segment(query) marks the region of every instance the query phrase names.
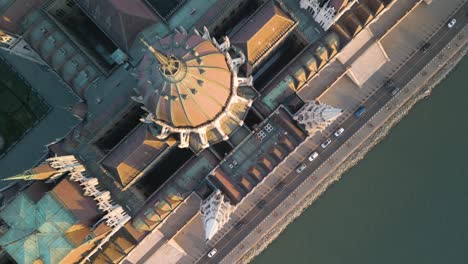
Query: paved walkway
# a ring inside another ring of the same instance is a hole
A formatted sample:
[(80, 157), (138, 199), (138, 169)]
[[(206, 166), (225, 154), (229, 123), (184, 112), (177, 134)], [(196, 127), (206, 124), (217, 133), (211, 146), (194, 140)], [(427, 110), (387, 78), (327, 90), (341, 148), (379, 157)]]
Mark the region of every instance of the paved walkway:
[[(268, 234), (274, 234), (278, 227), (274, 225), (281, 222), (284, 226), (285, 218), (292, 214), (299, 214), (306, 206), (303, 201), (307, 197), (313, 192), (321, 193), (331, 182), (327, 175), (331, 172), (339, 165), (344, 158), (348, 156), (382, 124), (376, 117), (382, 115), (380, 120), (385, 120), (396, 110), (395, 101), (398, 98), (407, 100), (411, 95), (410, 90), (403, 89), (403, 92), (393, 99), (389, 105), (391, 106), (390, 110), (382, 110), (377, 114), (358, 132), (354, 135), (352, 139), (341, 147), (333, 156), (328, 159), (286, 199), (264, 219), (262, 223), (255, 228), (248, 236), (244, 238), (242, 243), (236, 243), (237, 247), (223, 259), (222, 263), (233, 263), (243, 256), (260, 241), (269, 240), (273, 238)], [(281, 167), (264, 182), (246, 201), (245, 205), (239, 206), (232, 221), (233, 224), (240, 218), (262, 198), (264, 194), (270, 191), (275, 182), (279, 180), (302, 161), (310, 152), (310, 150), (315, 148), (318, 142), (317, 137), (310, 140), (299, 149), (291, 161), (285, 164), (286, 166)], [(408, 54), (399, 59), (388, 67), (385, 72), (390, 74), (407, 62), (414, 53), (415, 47), (405, 47), (399, 52)], [(430, 76), (427, 74), (419, 74), (420, 79), (416, 82), (414, 77), (409, 84), (412, 90), (416, 91)], [(434, 29), (426, 32), (427, 38), (431, 35), (441, 26), (445, 26), (444, 18), (439, 18), (439, 24), (433, 24)], [(453, 15), (453, 12), (459, 4), (467, 2), (464, 0), (460, 0), (451, 8), (447, 9), (444, 16), (449, 17)], [(230, 222), (221, 232), (218, 237), (223, 237), (226, 233), (229, 236), (232, 226)], [(214, 242), (207, 245), (208, 250), (221, 238), (215, 237)], [(402, 85), (408, 82), (416, 73), (411, 73)], [(466, 32), (464, 37), (457, 41), (466, 41)], [(436, 64), (432, 63), (432, 66), (439, 67), (440, 61)], [(427, 67), (421, 72), (430, 72)], [(381, 111), (389, 111), (383, 115)], [(185, 259), (187, 263), (191, 260)], [(434, 58), (431, 55), (427, 57)], [(346, 114), (343, 118), (347, 118)], [(325, 177), (326, 181), (322, 181)]]
[[(44, 66), (41, 66), (23, 58), (9, 54), (1, 49), (0, 54), (13, 68), (28, 81), (37, 92), (52, 108), (48, 115), (38, 124), (29, 131), (0, 161), (0, 178), (4, 178), (21, 172), (30, 168), (35, 165), (44, 157), (46, 149), (45, 145), (53, 141), (66, 135), (70, 129), (78, 123), (78, 120), (66, 109), (80, 99), (71, 92), (54, 72), (47, 71)], [(0, 188), (5, 186), (9, 182), (0, 182)]]

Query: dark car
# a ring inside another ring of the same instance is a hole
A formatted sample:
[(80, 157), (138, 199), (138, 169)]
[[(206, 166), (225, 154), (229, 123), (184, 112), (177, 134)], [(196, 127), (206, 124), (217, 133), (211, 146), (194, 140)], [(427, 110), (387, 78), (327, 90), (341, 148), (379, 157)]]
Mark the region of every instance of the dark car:
[(363, 106), (359, 107), (354, 113), (354, 115), (357, 117), (363, 116), (362, 115), (365, 111), (366, 113), (366, 108)]
[(391, 79), (389, 79), (385, 82), (384, 87), (387, 89), (394, 89), (392, 88), (396, 87), (395, 82)]
[(386, 89), (390, 92), (392, 96), (395, 96), (400, 90), (400, 89), (392, 79), (389, 79), (384, 85)]
[(261, 200), (257, 205), (257, 207), (262, 209), (263, 208), (266, 206), (267, 202), (265, 200)]
[(235, 226), (236, 229), (240, 229), (246, 224), (242, 222), (238, 222)]
[(276, 189), (276, 190), (280, 191), (284, 189), (285, 185), (285, 183), (283, 182), (278, 183), (275, 187)]
[(421, 48), (420, 50), (424, 53), (426, 53), (429, 49), (431, 45), (430, 43), (425, 43)]

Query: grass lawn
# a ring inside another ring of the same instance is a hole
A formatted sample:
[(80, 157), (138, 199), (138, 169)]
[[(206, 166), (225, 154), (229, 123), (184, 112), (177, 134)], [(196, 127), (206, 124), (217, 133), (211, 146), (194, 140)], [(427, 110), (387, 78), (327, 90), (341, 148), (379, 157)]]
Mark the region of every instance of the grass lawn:
[(0, 155), (25, 134), (29, 128), (33, 127), (35, 123), (46, 115), (49, 110), (49, 106), (12, 70), (11, 70), (9, 66), (0, 60), (0, 135), (4, 141), (4, 145), (2, 149), (0, 149)]

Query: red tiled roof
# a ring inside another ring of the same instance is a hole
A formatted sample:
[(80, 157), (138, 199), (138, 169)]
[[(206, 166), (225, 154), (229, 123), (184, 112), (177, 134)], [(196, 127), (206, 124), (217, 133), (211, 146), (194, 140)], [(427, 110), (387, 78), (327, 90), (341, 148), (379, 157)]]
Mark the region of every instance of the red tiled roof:
[(53, 188), (51, 192), (54, 196), (57, 199), (80, 221), (78, 222), (87, 226), (92, 226), (96, 222), (96, 218), (102, 214), (98, 210), (96, 202), (94, 201), (92, 197), (84, 196), (82, 188), (76, 183), (64, 178), (58, 185)]
[(125, 140), (106, 157), (102, 163), (120, 182), (124, 187), (128, 184), (143, 170), (169, 145), (153, 136), (147, 129), (147, 125), (142, 125), (132, 132)]
[(239, 202), (242, 198), (242, 194), (241, 194), (239, 189), (238, 188), (226, 174), (224, 171), (219, 168), (217, 168), (214, 172), (214, 178), (216, 178), (222, 186), (221, 185), (221, 189), (231, 201), (236, 203)]
[(33, 201), (35, 202), (39, 201), (50, 188), (49, 187), (44, 181), (35, 181), (34, 183), (25, 190), (26, 195)]
[(294, 26), (295, 22), (292, 18), (276, 5), (274, 1), (270, 1), (265, 4), (249, 18), (247, 22), (231, 37), (231, 42), (240, 46), (247, 51), (247, 58), (251, 63), (255, 63), (258, 60)]

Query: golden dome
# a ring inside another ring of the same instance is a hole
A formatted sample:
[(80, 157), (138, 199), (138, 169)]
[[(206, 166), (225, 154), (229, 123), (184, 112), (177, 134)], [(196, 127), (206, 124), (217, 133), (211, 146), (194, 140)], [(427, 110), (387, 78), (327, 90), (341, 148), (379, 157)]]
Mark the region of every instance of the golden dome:
[(176, 33), (149, 45), (146, 40), (141, 40), (147, 47), (148, 51), (143, 58), (138, 69), (138, 89), (140, 93), (140, 99), (147, 109), (153, 113), (156, 123), (174, 128), (196, 128), (208, 124), (217, 118), (224, 110), (232, 94), (233, 78), (231, 70), (227, 63), (225, 55), (210, 41), (194, 34)]
[(222, 43), (218, 43), (209, 33), (205, 26), (203, 34), (196, 31), (191, 36), (186, 32), (173, 34), (149, 44), (147, 40), (141, 40), (146, 47), (147, 52), (144, 56), (134, 76), (138, 78), (137, 96), (131, 98), (145, 105), (144, 109), (149, 113), (140, 120), (150, 124), (156, 123), (160, 128), (158, 139), (166, 139), (171, 133), (178, 133), (180, 142), (178, 146), (182, 148), (191, 147), (193, 151), (198, 151), (222, 140), (227, 140), (232, 132), (238, 127), (243, 125), (243, 120), (256, 95), (252, 87), (253, 83), (253, 76), (238, 76), (238, 70), (245, 62), (245, 56), (240, 49), (230, 46), (229, 38), (225, 37)]

